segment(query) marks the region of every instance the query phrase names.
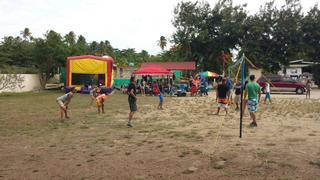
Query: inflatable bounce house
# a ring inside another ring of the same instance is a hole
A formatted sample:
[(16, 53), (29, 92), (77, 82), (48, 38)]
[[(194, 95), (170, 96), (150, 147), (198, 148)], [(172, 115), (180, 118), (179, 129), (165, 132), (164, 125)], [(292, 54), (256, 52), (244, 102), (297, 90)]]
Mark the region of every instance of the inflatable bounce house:
[(79, 93), (89, 93), (92, 87), (98, 85), (102, 86), (102, 91), (110, 93), (112, 92), (113, 80), (113, 60), (110, 56), (105, 56), (101, 57), (89, 55), (82, 56), (73, 56), (67, 58), (66, 71), (66, 91), (68, 92), (71, 87), (75, 87)]

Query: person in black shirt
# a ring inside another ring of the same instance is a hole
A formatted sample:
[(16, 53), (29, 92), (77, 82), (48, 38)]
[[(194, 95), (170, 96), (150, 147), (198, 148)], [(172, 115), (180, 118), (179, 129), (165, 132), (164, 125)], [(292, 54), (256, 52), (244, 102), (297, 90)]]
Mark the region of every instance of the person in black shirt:
[(224, 108), (226, 112), (226, 116), (228, 113), (228, 96), (227, 98), (228, 90), (229, 90), (226, 84), (226, 79), (222, 79), (222, 82), (218, 84), (216, 95), (216, 100), (218, 103), (218, 107), (216, 115), (219, 115), (220, 109), (223, 108)]
[(137, 106), (136, 103), (137, 99), (136, 92), (135, 77), (131, 77), (129, 86), (128, 87), (127, 94), (128, 92), (128, 99), (130, 110), (129, 116), (129, 120), (127, 126), (129, 127), (133, 127), (131, 122), (134, 114), (137, 110)]
[(239, 106), (241, 102), (241, 89), (242, 87), (241, 82), (238, 82), (235, 87), (235, 97), (234, 101), (236, 105), (236, 109), (234, 110), (238, 111), (240, 110)]

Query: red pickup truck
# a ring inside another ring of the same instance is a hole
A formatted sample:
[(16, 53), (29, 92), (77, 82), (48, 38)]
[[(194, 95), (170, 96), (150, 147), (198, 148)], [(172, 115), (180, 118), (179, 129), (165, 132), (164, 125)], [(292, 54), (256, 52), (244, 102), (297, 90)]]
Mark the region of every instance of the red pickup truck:
[(294, 92), (297, 94), (304, 94), (305, 90), (306, 92), (305, 85), (305, 84), (301, 82), (299, 82), (290, 78), (279, 76), (262, 76), (264, 77), (260, 77), (257, 81), (262, 88), (262, 92), (264, 92), (265, 84), (266, 80), (269, 79), (270, 81), (270, 85), (271, 93), (274, 92)]

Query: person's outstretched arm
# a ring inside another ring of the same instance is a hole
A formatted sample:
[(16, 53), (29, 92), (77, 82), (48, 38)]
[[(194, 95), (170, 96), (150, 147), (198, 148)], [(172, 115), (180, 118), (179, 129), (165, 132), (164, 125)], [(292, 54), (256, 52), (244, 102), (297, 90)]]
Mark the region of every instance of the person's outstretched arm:
[(259, 86), (258, 91), (259, 97), (258, 98), (258, 102), (260, 102), (261, 96), (261, 90)]

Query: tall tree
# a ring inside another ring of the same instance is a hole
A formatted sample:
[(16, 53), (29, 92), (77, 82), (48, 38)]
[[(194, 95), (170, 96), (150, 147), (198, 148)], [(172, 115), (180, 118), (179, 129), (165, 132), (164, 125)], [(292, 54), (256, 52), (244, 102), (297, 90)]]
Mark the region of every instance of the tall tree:
[(20, 32), (20, 33), (25, 40), (32, 40), (32, 38), (31, 34), (32, 34), (29, 28), (25, 28), (24, 30)]
[(66, 44), (67, 50), (66, 48), (67, 53), (69, 56), (76, 55), (77, 55), (76, 44), (76, 34), (72, 31), (69, 32), (69, 33), (64, 36), (64, 43)]
[(75, 50), (75, 55), (81, 55), (88, 54), (89, 50), (89, 47), (84, 36), (80, 35), (79, 35), (76, 43), (75, 46), (76, 52)]
[(34, 55), (36, 63), (36, 66), (39, 71), (40, 81), (43, 88), (45, 87), (45, 85), (50, 78), (53, 77), (56, 72), (58, 67), (64, 66), (65, 62), (66, 54), (66, 50), (65, 52), (66, 47), (60, 34), (54, 31), (50, 30), (45, 35), (45, 39), (37, 38), (35, 41)]
[(167, 40), (164, 36), (160, 36), (160, 39), (158, 40), (158, 44), (163, 51), (164, 49), (167, 45)]
[(183, 60), (194, 60), (199, 68), (205, 70), (213, 70), (218, 72), (222, 72), (222, 64), (221, 51), (228, 52), (237, 48), (240, 43), (241, 38), (244, 32), (244, 22), (247, 16), (243, 5), (234, 7), (231, 0), (220, 0), (212, 9), (208, 3), (190, 2), (182, 2), (177, 5), (174, 11), (174, 17), (173, 24), (176, 30), (173, 36), (173, 41), (175, 44), (175, 53)]

